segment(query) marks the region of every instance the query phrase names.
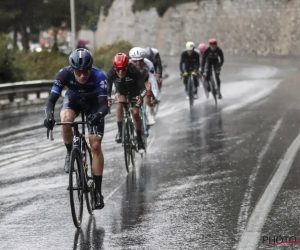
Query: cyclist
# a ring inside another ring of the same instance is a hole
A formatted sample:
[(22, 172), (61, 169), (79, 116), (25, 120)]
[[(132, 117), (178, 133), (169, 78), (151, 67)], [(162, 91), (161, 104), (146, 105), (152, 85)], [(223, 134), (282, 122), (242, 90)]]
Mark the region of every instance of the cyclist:
[[(109, 70), (107, 74), (108, 90), (108, 95), (109, 107), (111, 104), (111, 95), (113, 83), (115, 84), (116, 92), (116, 96), (118, 101), (122, 102), (126, 101), (126, 97), (129, 92), (129, 99), (137, 102), (137, 106), (142, 103), (142, 99), (145, 95), (146, 91), (143, 77), (138, 68), (131, 63), (129, 63), (128, 57), (123, 53), (119, 53), (114, 56), (113, 62), (113, 66)], [(131, 111), (132, 113), (133, 121), (137, 132), (138, 140), (138, 147), (139, 153), (143, 153), (145, 149), (142, 138), (142, 122), (141, 118), (139, 114), (139, 109), (135, 104)], [(118, 132), (115, 139), (117, 143), (122, 143), (122, 130), (123, 112), (123, 108), (122, 104), (118, 103), (116, 109), (117, 124), (118, 128)]]
[[(223, 65), (224, 61), (223, 51), (217, 46), (217, 40), (215, 39), (210, 39), (209, 42), (209, 46), (205, 51), (203, 55), (203, 62), (201, 66), (201, 74), (202, 72), (206, 76), (206, 80), (208, 83), (211, 75), (211, 66), (214, 65), (215, 69), (217, 85), (218, 87), (218, 91), (219, 99), (223, 98), (222, 97), (220, 89), (221, 85), (220, 77), (219, 77), (222, 65)], [(210, 91), (209, 84), (208, 86), (208, 90)]]
[(207, 48), (205, 43), (200, 43), (198, 47), (199, 54), (200, 68), (202, 64), (203, 55), (206, 49)]
[[(58, 72), (57, 76), (46, 104), (46, 118), (44, 122), (45, 127), (52, 131), (55, 124), (54, 115), (54, 111), (55, 105), (64, 87), (68, 88), (66, 92), (60, 114), (61, 122), (73, 122), (80, 112), (84, 111), (91, 124), (97, 126), (97, 134), (101, 136), (98, 139), (92, 132), (91, 126), (89, 126), (89, 140), (93, 156), (92, 168), (95, 180), (95, 209), (102, 209), (104, 206), (104, 198), (101, 191), (103, 170), (104, 166), (104, 159), (101, 147), (101, 143), (104, 131), (104, 118), (108, 111), (107, 98), (106, 76), (102, 71), (93, 65), (93, 58), (91, 53), (85, 49), (77, 49), (71, 53), (69, 60), (69, 65)], [(72, 148), (72, 142), (73, 138), (71, 126), (65, 125), (61, 127), (61, 132), (67, 151), (64, 169), (67, 174), (69, 171), (70, 159), (70, 155)]]
[(147, 91), (146, 98), (146, 108), (147, 124), (150, 126), (154, 125), (155, 123), (154, 113), (153, 108), (159, 98), (159, 96), (158, 98), (159, 92), (157, 82), (154, 74), (155, 72), (154, 66), (151, 61), (146, 58), (145, 57), (145, 51), (143, 48), (139, 47), (133, 47), (129, 52), (130, 60), (140, 71), (144, 77), (144, 80)]
[(162, 78), (163, 70), (162, 63), (159, 52), (158, 50), (154, 48), (146, 47), (145, 50), (145, 57), (153, 63), (156, 75), (155, 74), (159, 89), (161, 89), (162, 83)]
[[(201, 43), (198, 45), (198, 49), (197, 52), (199, 53), (199, 57), (200, 67), (200, 69), (203, 62), (203, 55), (206, 49), (207, 48), (205, 43)], [(203, 83), (204, 79), (202, 74), (200, 77), (201, 82)]]
[(181, 55), (180, 63), (179, 66), (181, 73), (183, 76), (183, 82), (185, 86), (186, 99), (187, 98), (188, 99), (187, 87), (188, 77), (188, 71), (192, 71), (192, 73), (194, 76), (194, 81), (195, 87), (194, 98), (196, 99), (198, 98), (197, 89), (199, 85), (197, 76), (200, 74), (198, 73), (199, 67), (199, 55), (200, 54), (195, 51), (195, 44), (190, 41), (186, 43), (186, 49)]

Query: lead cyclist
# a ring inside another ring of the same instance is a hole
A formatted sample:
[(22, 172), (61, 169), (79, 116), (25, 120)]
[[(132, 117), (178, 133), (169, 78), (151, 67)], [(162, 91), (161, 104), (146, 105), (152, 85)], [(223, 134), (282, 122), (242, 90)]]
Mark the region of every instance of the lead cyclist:
[(159, 95), (159, 90), (155, 75), (154, 76), (155, 71), (153, 63), (145, 57), (145, 51), (143, 48), (139, 47), (133, 47), (129, 52), (130, 61), (135, 64), (135, 65), (140, 71), (144, 77), (145, 85), (147, 90), (146, 99), (146, 109), (147, 123), (150, 127), (151, 126), (155, 124), (155, 120), (153, 108), (158, 101)]

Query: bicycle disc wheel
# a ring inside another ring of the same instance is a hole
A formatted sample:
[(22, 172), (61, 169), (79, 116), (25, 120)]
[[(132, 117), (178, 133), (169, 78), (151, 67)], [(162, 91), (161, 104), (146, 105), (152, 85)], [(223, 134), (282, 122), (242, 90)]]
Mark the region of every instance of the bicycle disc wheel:
[(129, 171), (130, 164), (131, 150), (130, 139), (128, 125), (128, 121), (126, 120), (127, 121), (123, 121), (122, 134), (123, 138), (124, 154), (125, 162), (125, 166), (128, 173)]
[(90, 148), (87, 145), (84, 146), (85, 152), (85, 160), (84, 158), (83, 164), (85, 172), (85, 196), (88, 213), (92, 215), (94, 212), (94, 203), (95, 205), (94, 199), (94, 195), (95, 185), (93, 173), (92, 168), (92, 156)]
[(194, 94), (193, 91), (193, 84), (194, 84), (192, 80), (192, 79), (191, 75), (189, 78), (188, 85), (188, 92), (189, 100), (190, 108), (192, 108), (194, 99), (193, 94)]
[(83, 176), (82, 163), (79, 149), (77, 148), (73, 148), (71, 154), (71, 163), (69, 173), (69, 185), (70, 203), (72, 216), (74, 224), (76, 228), (80, 228), (81, 227), (83, 211)]

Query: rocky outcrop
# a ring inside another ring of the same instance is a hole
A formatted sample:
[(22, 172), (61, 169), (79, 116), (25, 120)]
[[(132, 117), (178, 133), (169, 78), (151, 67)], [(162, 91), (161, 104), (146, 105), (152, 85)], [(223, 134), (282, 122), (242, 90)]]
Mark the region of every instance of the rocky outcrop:
[(218, 39), (220, 45), (226, 53), (233, 54), (253, 54), (266, 55), (270, 54), (287, 55), (295, 54), (300, 55), (300, 0), (213, 0), (201, 1), (200, 4), (192, 3), (179, 5), (174, 8), (169, 8), (161, 19), (154, 8), (149, 10), (135, 13), (131, 11), (133, 0), (119, 0), (114, 2), (107, 17), (101, 15), (98, 25), (97, 38), (97, 46), (110, 43), (116, 40), (125, 39), (138, 46), (145, 46), (147, 45), (156, 47), (164, 54), (178, 54), (184, 47), (186, 41), (191, 40), (196, 43), (207, 42), (209, 38), (213, 37)]

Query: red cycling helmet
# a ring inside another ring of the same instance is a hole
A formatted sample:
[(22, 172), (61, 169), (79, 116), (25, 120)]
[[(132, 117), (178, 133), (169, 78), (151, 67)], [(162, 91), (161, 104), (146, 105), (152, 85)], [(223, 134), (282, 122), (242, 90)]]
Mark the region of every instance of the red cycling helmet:
[(215, 39), (210, 39), (209, 41), (209, 45), (217, 45), (217, 40)]
[(113, 60), (113, 64), (116, 69), (123, 69), (127, 67), (129, 60), (127, 56), (125, 56), (127, 55), (123, 53), (120, 53), (116, 54)]

